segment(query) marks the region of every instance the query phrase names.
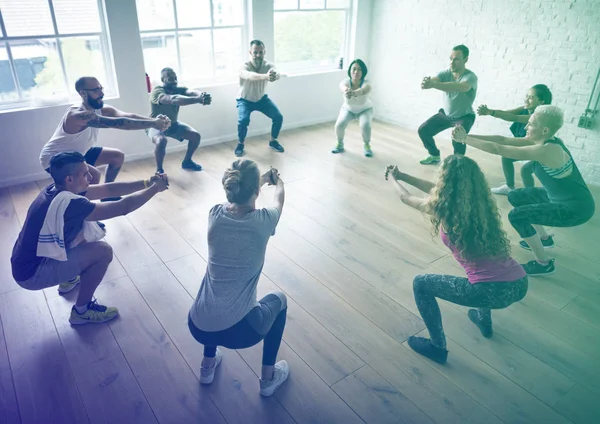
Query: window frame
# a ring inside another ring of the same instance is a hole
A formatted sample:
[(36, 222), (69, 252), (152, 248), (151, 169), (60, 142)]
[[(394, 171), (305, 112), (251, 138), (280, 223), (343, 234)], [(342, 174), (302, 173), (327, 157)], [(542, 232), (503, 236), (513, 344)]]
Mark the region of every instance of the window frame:
[[(70, 101), (76, 99), (70, 89), (61, 40), (82, 37), (98, 37), (104, 64), (104, 71), (107, 79), (104, 83), (108, 88), (105, 93), (105, 97), (118, 97), (119, 93), (116, 79), (113, 55), (107, 25), (107, 17), (104, 0), (96, 0), (99, 15), (101, 32), (92, 32), (60, 34), (58, 30), (58, 24), (54, 7), (53, 0), (47, 0), (54, 33), (23, 36), (11, 36), (7, 34), (3, 15), (0, 9), (0, 43), (4, 44), (14, 85), (18, 96), (18, 100), (10, 101), (0, 101), (0, 112), (26, 108), (33, 108), (37, 106), (31, 106), (31, 99), (24, 98), (15, 65), (10, 42), (25, 40), (53, 40), (56, 45), (56, 50), (61, 68), (63, 86)], [(60, 100), (51, 106), (63, 104)]]
[[(210, 31), (212, 66), (212, 77), (198, 80), (204, 86), (214, 86), (214, 85), (230, 83), (238, 79), (238, 75), (230, 75), (223, 78), (218, 78), (216, 70), (216, 61), (214, 31), (221, 29), (229, 29), (240, 28), (241, 36), (240, 67), (244, 60), (244, 47), (248, 40), (248, 34), (252, 17), (249, 11), (249, 4), (248, 0), (242, 0), (242, 14), (244, 21), (242, 25), (231, 25), (215, 26), (214, 17), (214, 0), (210, 0), (210, 26), (188, 27), (179, 27), (177, 12), (177, 0), (170, 0), (173, 5), (174, 23), (174, 28), (166, 28), (146, 30), (139, 30), (142, 54), (144, 56), (144, 51), (142, 35), (161, 34), (170, 33), (174, 34), (177, 57), (177, 72), (180, 83), (185, 86), (189, 85), (190, 78), (188, 78), (182, 68), (182, 63), (180, 45), (180, 32), (199, 31)], [(139, 21), (139, 12), (138, 14), (138, 23)], [(155, 75), (150, 78), (156, 78)]]
[[(273, 41), (275, 44), (275, 17), (276, 13), (305, 12), (343, 11), (346, 12), (346, 19), (344, 39), (344, 45), (342, 49), (342, 58), (345, 64), (350, 55), (352, 43), (352, 29), (353, 17), (355, 6), (355, 0), (348, 0), (349, 3), (347, 8), (339, 7), (327, 8), (328, 0), (324, 0), (324, 4), (323, 8), (313, 8), (307, 9), (299, 7), (301, 0), (297, 0), (297, 7), (294, 9), (276, 9), (273, 3)], [(277, 67), (283, 72), (293, 75), (299, 75), (315, 73), (320, 73), (330, 71), (340, 70), (339, 64), (327, 65), (311, 65), (307, 64), (303, 66), (297, 62), (286, 62), (280, 63), (276, 57), (277, 53), (275, 49), (275, 56), (274, 60)], [(296, 63), (292, 66), (286, 66), (285, 63)]]

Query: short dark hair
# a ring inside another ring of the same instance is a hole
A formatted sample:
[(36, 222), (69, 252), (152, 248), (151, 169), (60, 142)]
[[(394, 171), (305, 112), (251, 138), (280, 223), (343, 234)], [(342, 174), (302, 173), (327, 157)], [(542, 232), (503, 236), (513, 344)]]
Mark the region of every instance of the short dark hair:
[(541, 101), (546, 105), (550, 105), (552, 102), (552, 94), (550, 90), (546, 85), (542, 84), (538, 84), (531, 87), (536, 93), (536, 95), (540, 101)]
[(166, 67), (162, 69), (160, 73), (161, 75), (161, 77), (164, 72), (175, 72), (173, 68), (169, 67)]
[(250, 43), (250, 47), (254, 46), (252, 45), (256, 45), (260, 46), (265, 47), (265, 45), (261, 40), (257, 39), (253, 39)]
[(469, 56), (469, 50), (466, 46), (461, 44), (461, 45), (454, 46), (452, 50), (455, 51), (459, 51), (463, 53), (463, 58), (468, 58)]
[(351, 69), (352, 67), (355, 63), (359, 65), (361, 69), (362, 73), (362, 77), (361, 82), (362, 83), (367, 75), (368, 69), (365, 63), (360, 59), (354, 59), (350, 64), (348, 68), (348, 76), (351, 80)]
[(67, 176), (72, 175), (76, 167), (81, 163), (85, 163), (85, 158), (81, 153), (74, 151), (59, 152), (51, 158), (50, 162), (49, 171), (56, 185), (60, 185), (63, 184)]
[(86, 84), (87, 84), (88, 80), (96, 79), (95, 77), (87, 76), (82, 76), (84, 77), (80, 77), (75, 83), (75, 89), (78, 93), (85, 88)]

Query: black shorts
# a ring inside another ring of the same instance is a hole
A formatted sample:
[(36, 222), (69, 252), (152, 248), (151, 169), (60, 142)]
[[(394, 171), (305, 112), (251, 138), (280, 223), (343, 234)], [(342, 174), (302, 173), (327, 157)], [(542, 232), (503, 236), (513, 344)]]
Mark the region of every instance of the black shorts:
[(102, 151), (103, 147), (95, 146), (93, 147), (92, 147), (85, 153), (84, 158), (86, 163), (90, 165), (95, 166), (95, 164), (99, 156)]

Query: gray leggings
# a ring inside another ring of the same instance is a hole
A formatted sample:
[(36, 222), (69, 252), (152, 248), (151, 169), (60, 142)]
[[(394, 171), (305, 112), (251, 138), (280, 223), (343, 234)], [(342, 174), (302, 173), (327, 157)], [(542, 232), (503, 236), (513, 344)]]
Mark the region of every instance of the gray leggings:
[(371, 138), (371, 124), (373, 117), (373, 108), (370, 108), (358, 114), (345, 110), (343, 107), (340, 111), (338, 118), (335, 125), (335, 130), (338, 142), (343, 142), (346, 128), (351, 121), (358, 119), (361, 130), (363, 141), (365, 143), (369, 143)]
[(528, 289), (528, 280), (527, 276), (513, 282), (484, 282), (472, 284), (467, 278), (449, 275), (427, 274), (415, 276), (413, 283), (413, 289), (416, 304), (428, 330), (433, 345), (442, 348), (446, 348), (446, 341), (439, 307), (436, 298), (440, 298), (459, 305), (478, 308), (482, 323), (491, 325), (491, 309), (502, 309), (524, 298)]
[[(506, 184), (509, 187), (513, 189), (515, 188), (515, 173), (514, 164), (517, 160), (502, 157), (502, 167), (505, 178)], [(535, 187), (535, 182), (533, 176), (533, 161), (529, 161), (523, 165), (520, 172), (523, 183), (525, 187)]]

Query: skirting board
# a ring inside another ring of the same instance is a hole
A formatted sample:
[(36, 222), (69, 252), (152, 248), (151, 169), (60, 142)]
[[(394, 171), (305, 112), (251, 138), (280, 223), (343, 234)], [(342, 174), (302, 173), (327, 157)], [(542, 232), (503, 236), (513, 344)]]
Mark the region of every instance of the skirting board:
[[(7, 179), (0, 182), (0, 188), (21, 184), (48, 178), (48, 174), (44, 171), (41, 172)], [(334, 122), (337, 116), (307, 121), (296, 122), (285, 126), (283, 130), (300, 128), (330, 122)], [(226, 135), (209, 139), (202, 140), (201, 147), (233, 141), (237, 140), (237, 133), (231, 133)], [(145, 152), (126, 155), (125, 161), (130, 162), (149, 158), (154, 156), (153, 150)], [(270, 127), (257, 129), (248, 131), (248, 137), (252, 137), (256, 136), (265, 135), (270, 133)], [(173, 144), (167, 148), (167, 153), (185, 150), (187, 147), (187, 143), (183, 143)]]

